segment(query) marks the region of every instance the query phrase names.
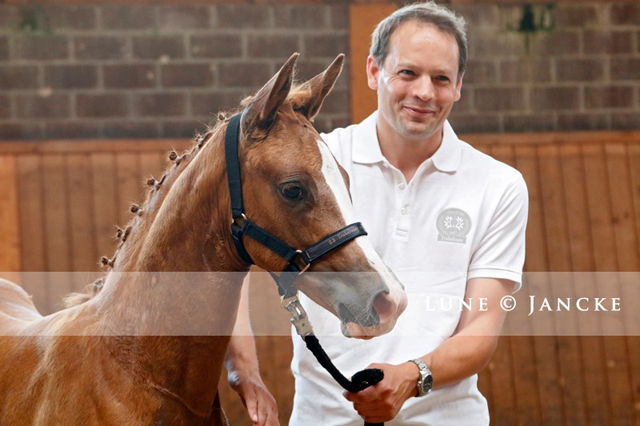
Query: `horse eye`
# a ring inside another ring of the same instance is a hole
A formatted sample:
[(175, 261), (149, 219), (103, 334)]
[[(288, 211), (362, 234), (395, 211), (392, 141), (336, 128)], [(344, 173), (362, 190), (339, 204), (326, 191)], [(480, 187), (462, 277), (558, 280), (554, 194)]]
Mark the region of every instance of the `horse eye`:
[(299, 201), (304, 198), (304, 194), (303, 190), (298, 184), (286, 184), (281, 187), (281, 193), (288, 199), (294, 201)]

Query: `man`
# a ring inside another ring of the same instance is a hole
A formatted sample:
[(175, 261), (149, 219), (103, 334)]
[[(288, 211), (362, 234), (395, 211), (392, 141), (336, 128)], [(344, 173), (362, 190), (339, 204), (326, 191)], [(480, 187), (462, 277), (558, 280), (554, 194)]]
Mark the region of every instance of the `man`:
[(367, 341), (329, 335), (340, 327), (337, 321), (307, 298), (300, 298), (328, 354), (341, 371), (349, 375), (369, 365), (384, 370), (384, 381), (359, 393), (345, 393), (318, 364), (295, 333), (292, 369), (297, 383), (291, 425), (362, 425), (362, 418), (370, 422), (386, 422), (390, 425), (489, 425), (487, 402), (477, 389), (477, 373), (491, 360), (505, 316), (498, 302), (519, 288), (524, 260), (524, 241), (528, 204), (526, 186), (519, 172), (481, 153), (458, 139), (446, 119), (460, 95), (468, 51), (464, 20), (436, 3), (424, 3), (403, 7), (382, 21), (374, 32), (367, 67), (368, 85), (378, 94), (378, 110), (360, 124), (322, 135), (350, 177), (352, 198), (357, 212), (382, 258), (406, 286), (410, 304), (391, 334)]

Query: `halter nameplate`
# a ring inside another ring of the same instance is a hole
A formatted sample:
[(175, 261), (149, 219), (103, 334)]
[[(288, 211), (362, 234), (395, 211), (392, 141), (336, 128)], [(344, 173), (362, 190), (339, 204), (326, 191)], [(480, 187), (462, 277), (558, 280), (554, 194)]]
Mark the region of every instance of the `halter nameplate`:
[(367, 235), (367, 233), (363, 226), (360, 222), (356, 222), (326, 237), (317, 243), (302, 251), (301, 256), (306, 263), (310, 263), (316, 259), (333, 250), (343, 244), (361, 235)]

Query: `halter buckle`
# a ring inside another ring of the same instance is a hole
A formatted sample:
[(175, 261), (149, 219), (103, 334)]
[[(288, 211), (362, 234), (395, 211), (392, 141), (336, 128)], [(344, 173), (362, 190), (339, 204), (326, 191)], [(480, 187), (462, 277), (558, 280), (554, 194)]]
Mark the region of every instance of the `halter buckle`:
[[(248, 220), (245, 214), (243, 213), (242, 212), (240, 217), (245, 221), (247, 221)], [(232, 224), (237, 224), (236, 221), (239, 218), (236, 218), (232, 217), (231, 224), (234, 225)]]
[[(308, 262), (307, 264), (305, 261), (305, 265), (298, 273), (298, 275), (302, 275), (304, 272), (308, 270), (311, 265), (312, 262)], [(302, 250), (297, 249), (296, 252), (299, 256), (300, 255), (302, 254)], [(303, 261), (304, 263), (304, 260)]]
[(291, 317), (290, 320), (296, 330), (297, 334), (301, 336), (303, 339), (308, 335), (313, 334), (313, 329), (308, 319), (307, 314), (300, 302), (297, 294), (295, 294), (288, 303), (285, 304), (285, 297), (281, 296), (281, 306), (290, 313)]

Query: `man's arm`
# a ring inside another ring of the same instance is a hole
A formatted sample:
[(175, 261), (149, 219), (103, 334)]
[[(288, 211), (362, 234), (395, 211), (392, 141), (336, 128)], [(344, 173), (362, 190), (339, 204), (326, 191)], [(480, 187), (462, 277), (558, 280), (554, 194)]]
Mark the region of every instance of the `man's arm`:
[[(500, 305), (501, 298), (512, 293), (514, 285), (513, 281), (490, 278), (475, 278), (468, 281), (465, 299), (472, 299), (472, 310), (464, 310), (455, 333), (432, 352), (421, 357), (432, 372), (434, 388), (439, 388), (453, 384), (482, 370), (490, 360), (496, 348), (498, 339), (506, 314)], [(367, 422), (376, 423), (388, 421), (394, 418), (408, 399), (417, 395), (416, 385), (419, 375), (418, 367), (412, 361), (397, 365), (387, 364), (372, 364), (367, 368), (381, 368), (384, 372), (384, 380), (377, 384), (358, 393), (344, 392), (345, 398), (353, 403), (355, 409)], [(487, 302), (486, 311), (480, 311), (479, 298), (486, 298)]]
[(225, 360), (225, 366), (228, 372), (228, 383), (239, 395), (248, 412), (250, 418), (254, 425), (279, 425), (277, 406), (275, 400), (263, 382), (260, 375), (254, 337), (250, 324), (248, 296), (249, 280), (248, 274), (243, 285), (236, 323), (230, 341)]

